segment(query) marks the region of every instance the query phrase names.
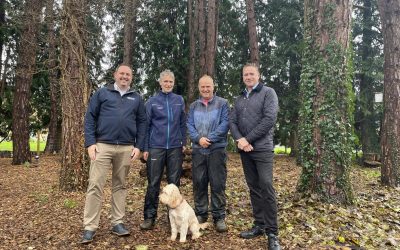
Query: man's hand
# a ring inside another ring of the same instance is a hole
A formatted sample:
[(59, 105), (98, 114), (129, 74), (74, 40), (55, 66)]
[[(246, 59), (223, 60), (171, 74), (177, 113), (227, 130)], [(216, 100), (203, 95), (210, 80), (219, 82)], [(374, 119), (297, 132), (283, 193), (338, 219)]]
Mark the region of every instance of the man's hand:
[(96, 159), (96, 152), (99, 152), (97, 148), (96, 144), (94, 144), (92, 145), (87, 148), (90, 159), (93, 161)]
[[(251, 144), (243, 137), (237, 140), (238, 148), (242, 150), (245, 150), (245, 146), (246, 147)], [(247, 150), (246, 152), (248, 152)]]
[(134, 160), (139, 159), (140, 155), (140, 149), (134, 147), (131, 154), (131, 160)]
[(201, 137), (199, 141), (199, 144), (202, 146), (200, 147), (207, 148), (211, 145), (211, 141), (207, 138), (205, 137)]
[(253, 150), (253, 148), (251, 144), (248, 144), (247, 146), (242, 149), (246, 152), (249, 152)]

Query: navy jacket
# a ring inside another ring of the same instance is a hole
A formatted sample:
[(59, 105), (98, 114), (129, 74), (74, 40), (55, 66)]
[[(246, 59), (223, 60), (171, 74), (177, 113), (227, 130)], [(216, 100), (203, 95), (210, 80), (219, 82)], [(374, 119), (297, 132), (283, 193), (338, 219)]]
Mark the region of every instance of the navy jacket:
[[(227, 146), (227, 135), (229, 128), (229, 106), (227, 100), (217, 96), (214, 96), (212, 100), (210, 100), (206, 106), (201, 99), (197, 100), (191, 104), (188, 116), (187, 125), (190, 138), (193, 144), (193, 149), (201, 149), (201, 153), (208, 153), (217, 148), (223, 148)], [(199, 141), (201, 137), (206, 137), (213, 143), (208, 148), (204, 149), (200, 146)]]
[(147, 134), (145, 146), (145, 151), (148, 151), (148, 148), (159, 148), (166, 149), (182, 147), (186, 145), (186, 127), (185, 122), (186, 118), (184, 101), (182, 96), (172, 93), (166, 93), (159, 91), (156, 95), (151, 97), (146, 103), (147, 125)]
[(84, 127), (85, 133), (85, 146), (87, 147), (96, 143), (97, 142), (101, 142), (111, 144), (133, 145), (142, 150), (144, 146), (146, 126), (146, 116), (144, 102), (141, 96), (130, 88), (122, 97), (118, 91), (114, 89), (114, 84), (108, 84), (108, 85), (96, 91), (90, 100), (86, 114)]
[(274, 146), (273, 143), (273, 137), (274, 127), (276, 122), (278, 109), (278, 99), (274, 90), (259, 83), (255, 89), (251, 91), (251, 92), (248, 98), (244, 90), (240, 96), (236, 98), (230, 118), (230, 127), (233, 138), (237, 140), (243, 137), (253, 146), (254, 151), (272, 151)]

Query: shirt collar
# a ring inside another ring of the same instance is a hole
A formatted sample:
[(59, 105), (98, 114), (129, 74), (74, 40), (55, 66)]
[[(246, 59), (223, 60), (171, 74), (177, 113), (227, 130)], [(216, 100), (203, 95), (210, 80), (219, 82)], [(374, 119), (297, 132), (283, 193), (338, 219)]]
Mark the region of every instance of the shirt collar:
[(119, 92), (121, 96), (125, 94), (128, 90), (124, 90), (120, 89), (116, 82), (114, 84), (114, 89), (118, 91)]

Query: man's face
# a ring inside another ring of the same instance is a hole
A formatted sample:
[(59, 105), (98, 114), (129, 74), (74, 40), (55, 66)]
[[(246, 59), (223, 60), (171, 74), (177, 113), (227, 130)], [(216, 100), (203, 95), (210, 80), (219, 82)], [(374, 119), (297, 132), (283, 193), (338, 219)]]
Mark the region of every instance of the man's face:
[(171, 76), (167, 75), (164, 75), (160, 80), (160, 84), (162, 91), (162, 92), (167, 93), (172, 92), (174, 85), (174, 80)]
[(198, 84), (200, 94), (202, 98), (206, 99), (207, 100), (211, 99), (213, 97), (214, 85), (210, 78), (201, 78), (199, 81), (199, 86)]
[(132, 81), (132, 70), (127, 66), (120, 66), (114, 74), (114, 77), (115, 81), (117, 84), (121, 89), (128, 89)]
[(246, 86), (246, 87), (250, 88), (254, 86), (259, 82), (260, 75), (257, 68), (253, 66), (247, 66), (243, 68), (243, 81)]

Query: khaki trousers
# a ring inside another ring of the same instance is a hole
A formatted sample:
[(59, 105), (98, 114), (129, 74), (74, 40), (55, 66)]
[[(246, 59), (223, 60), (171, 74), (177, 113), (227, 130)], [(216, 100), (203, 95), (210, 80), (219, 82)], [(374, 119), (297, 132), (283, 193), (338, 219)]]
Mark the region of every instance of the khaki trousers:
[(99, 152), (96, 155), (96, 159), (90, 163), (89, 182), (86, 197), (83, 222), (85, 230), (89, 230), (94, 231), (98, 228), (100, 217), (103, 193), (104, 186), (106, 182), (106, 178), (110, 168), (112, 171), (112, 186), (111, 209), (111, 225), (114, 226), (122, 222), (125, 215), (126, 199), (127, 192), (126, 187), (126, 178), (129, 172), (131, 160), (130, 156), (133, 149), (133, 145), (117, 145), (101, 143), (97, 143), (96, 145)]

